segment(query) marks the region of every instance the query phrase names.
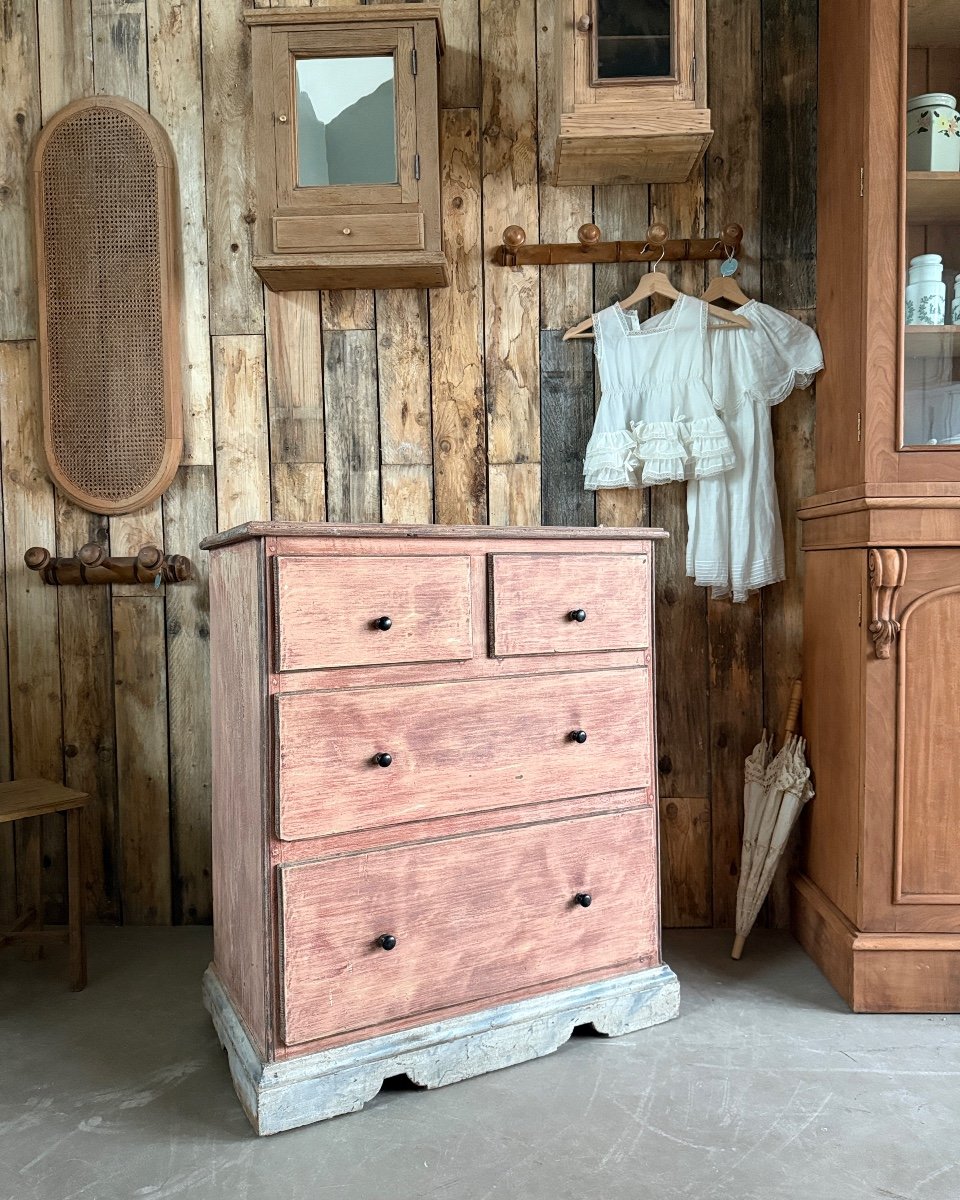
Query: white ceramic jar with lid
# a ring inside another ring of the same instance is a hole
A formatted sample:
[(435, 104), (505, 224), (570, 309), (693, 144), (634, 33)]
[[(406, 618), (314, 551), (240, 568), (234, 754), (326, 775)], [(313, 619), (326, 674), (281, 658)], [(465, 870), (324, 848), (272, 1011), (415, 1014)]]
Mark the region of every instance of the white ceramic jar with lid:
[(910, 260), (905, 297), (905, 320), (907, 325), (942, 325), (945, 319), (946, 299), (946, 284), (942, 281), (943, 269), (942, 256), (938, 254), (922, 254)]
[(957, 111), (955, 96), (945, 93), (927, 93), (910, 98), (907, 103), (907, 170), (914, 171), (960, 172), (960, 115)]

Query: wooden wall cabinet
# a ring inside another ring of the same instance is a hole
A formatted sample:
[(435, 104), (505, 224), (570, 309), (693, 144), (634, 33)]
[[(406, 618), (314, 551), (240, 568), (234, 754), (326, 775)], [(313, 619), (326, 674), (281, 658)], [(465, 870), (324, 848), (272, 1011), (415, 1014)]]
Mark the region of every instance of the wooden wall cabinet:
[(677, 1015), (677, 979), (661, 962), (653, 673), (652, 570), (655, 529), (512, 529), (261, 524), (211, 537), (211, 617), (215, 962), (205, 977), (205, 999), (228, 1055), (238, 1094), (258, 1132), (269, 1133), (361, 1108), (388, 1076), (404, 1073), (419, 1085), (438, 1086), (553, 1051), (582, 1023), (609, 1035), (647, 1027)]
[(702, 158), (713, 132), (706, 97), (705, 0), (557, 0), (557, 59), (559, 74), (556, 104), (556, 180), (557, 185), (682, 182), (688, 178)]
[(444, 286), (449, 282), (441, 235), (439, 185), (438, 59), (444, 47), (439, 7), (428, 4), (390, 4), (364, 7), (258, 9), (245, 13), (252, 35), (258, 212), (253, 266), (271, 289), (278, 290)]
[(934, 91), (960, 94), (960, 0), (838, 0), (820, 9), (818, 324), (827, 366), (817, 388), (817, 493), (801, 504), (806, 565), (804, 645), (804, 717), (817, 793), (807, 815), (804, 869), (796, 884), (795, 923), (800, 940), (855, 1011), (960, 1011), (960, 638), (960, 328), (907, 323), (905, 284), (908, 259), (925, 252), (943, 255), (947, 285), (947, 322), (960, 260), (960, 173), (906, 172), (906, 97)]

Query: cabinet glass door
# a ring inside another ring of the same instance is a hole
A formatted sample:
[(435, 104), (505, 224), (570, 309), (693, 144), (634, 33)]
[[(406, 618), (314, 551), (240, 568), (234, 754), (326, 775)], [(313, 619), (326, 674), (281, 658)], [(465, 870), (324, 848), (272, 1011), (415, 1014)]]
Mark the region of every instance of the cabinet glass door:
[(596, 0), (593, 24), (595, 40), (595, 75), (597, 83), (609, 83), (670, 78), (674, 76), (674, 31), (675, 27), (674, 0)]
[(296, 59), (297, 125), (297, 187), (393, 184), (397, 183), (397, 132), (394, 55), (358, 55), (347, 57), (304, 57)]
[(904, 365), (901, 442), (904, 448), (960, 447), (960, 117), (956, 111), (960, 88), (960, 0), (908, 0), (908, 55), (904, 120), (906, 133), (906, 222), (904, 274)]

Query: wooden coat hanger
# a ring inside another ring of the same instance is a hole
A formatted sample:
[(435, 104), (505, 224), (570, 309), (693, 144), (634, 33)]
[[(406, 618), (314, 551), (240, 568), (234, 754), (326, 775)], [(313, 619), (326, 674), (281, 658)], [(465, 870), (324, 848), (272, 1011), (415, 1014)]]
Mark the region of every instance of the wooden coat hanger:
[[(672, 301), (678, 300), (684, 293), (679, 292), (664, 273), (657, 270), (661, 255), (650, 271), (642, 277), (636, 289), (619, 305), (622, 310), (632, 308), (643, 300), (656, 295)], [(730, 311), (708, 302), (708, 313), (728, 325), (750, 328), (752, 323), (741, 314)], [(592, 337), (593, 317), (592, 315), (565, 331), (562, 340)]]
[(708, 286), (701, 296), (701, 300), (709, 304), (718, 300), (725, 300), (736, 305), (741, 306), (751, 302), (751, 298), (746, 295), (735, 279), (733, 273), (737, 268), (737, 261), (732, 251), (727, 247), (727, 263), (732, 263), (733, 267), (730, 274), (724, 274), (722, 268), (720, 273), (711, 280)]

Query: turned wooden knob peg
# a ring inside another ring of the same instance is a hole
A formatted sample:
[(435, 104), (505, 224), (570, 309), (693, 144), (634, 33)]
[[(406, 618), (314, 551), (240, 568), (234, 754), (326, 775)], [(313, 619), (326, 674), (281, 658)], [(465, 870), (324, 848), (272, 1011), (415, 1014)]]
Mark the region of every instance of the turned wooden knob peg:
[(29, 569), (37, 571), (43, 570), (51, 561), (51, 557), (49, 551), (42, 547), (31, 547), (24, 553), (24, 562)]
[(592, 19), (590, 14), (585, 13), (579, 17), (576, 23), (576, 28), (581, 32), (589, 32), (592, 27)]
[(732, 223), (723, 228), (721, 239), (723, 244), (726, 248), (733, 249), (739, 247), (743, 236), (743, 228), (738, 224)]
[(163, 552), (156, 546), (147, 545), (142, 547), (137, 555), (137, 564), (148, 571), (154, 571), (161, 567), (163, 562)]
[(588, 223), (581, 226), (578, 230), (577, 236), (580, 243), (585, 246), (592, 246), (598, 243), (601, 239), (601, 230), (596, 224)]
[(526, 241), (526, 234), (524, 229), (517, 225), (510, 225), (503, 231), (503, 243), (506, 249), (514, 254)]
[(106, 557), (106, 553), (103, 547), (98, 543), (93, 542), (83, 545), (77, 553), (77, 557), (84, 567), (94, 567), (102, 564)]
[(650, 244), (661, 245), (667, 241), (669, 236), (669, 231), (665, 224), (658, 222), (649, 226), (646, 239)]

